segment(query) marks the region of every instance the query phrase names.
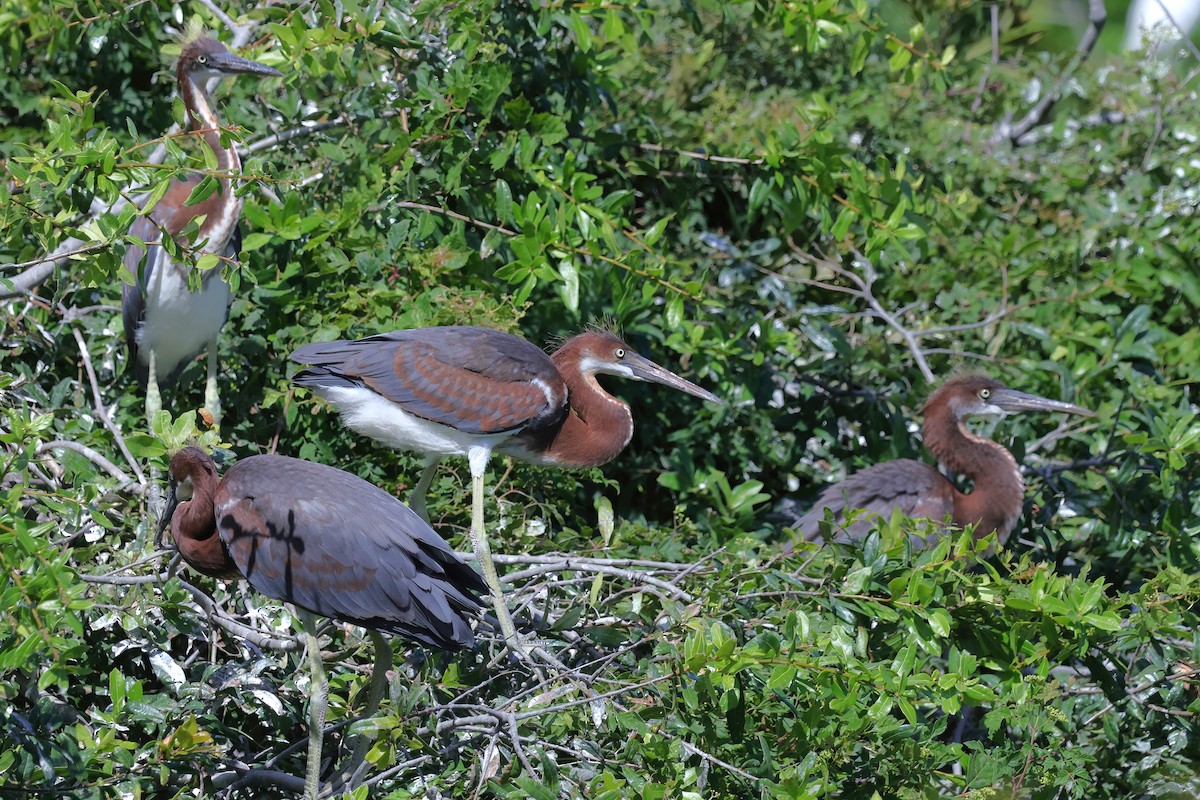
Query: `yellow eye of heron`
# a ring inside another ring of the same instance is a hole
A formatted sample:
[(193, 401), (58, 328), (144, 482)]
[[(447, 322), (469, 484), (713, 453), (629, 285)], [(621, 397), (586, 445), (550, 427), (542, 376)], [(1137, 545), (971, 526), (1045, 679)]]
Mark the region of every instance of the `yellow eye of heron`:
[(991, 390), (987, 388), (984, 388), (979, 391), (979, 396), (982, 400), (986, 400), (990, 398), (991, 394)]
[(197, 64), (203, 65), (208, 63), (208, 56), (204, 54), (197, 56)]

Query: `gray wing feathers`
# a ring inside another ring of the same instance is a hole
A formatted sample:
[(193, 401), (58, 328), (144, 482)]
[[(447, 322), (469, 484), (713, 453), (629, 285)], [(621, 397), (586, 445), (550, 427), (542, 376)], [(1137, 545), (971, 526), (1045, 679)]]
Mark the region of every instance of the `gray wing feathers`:
[[(128, 356), (126, 368), (133, 369), (139, 384), (144, 386), (148, 378), (148, 362), (143, 362), (139, 355), (137, 333), (146, 313), (146, 286), (150, 285), (154, 272), (160, 265), (164, 252), (160, 244), (162, 232), (151, 218), (158, 219), (157, 209), (149, 216), (139, 216), (130, 226), (129, 233), (147, 244), (146, 248), (133, 244), (128, 246), (122, 260), (125, 267), (134, 277), (134, 284), (124, 284), (122, 288), (122, 315), (126, 348)], [(225, 251), (225, 256), (235, 261), (239, 258), (242, 239), (240, 227), (235, 225)], [(184, 361), (170, 375), (158, 375), (159, 385), (167, 385), (173, 383), (188, 362)], [(204, 281), (220, 280), (221, 267), (216, 267), (205, 275)]]
[(259, 456), (241, 461), (229, 470), (223, 482), (225, 496), (218, 496), (218, 529), (239, 569), (257, 590), (324, 616), (398, 634), (437, 648), (456, 649), (473, 644), (473, 633), (467, 618), (480, 606), (476, 594), (487, 591), (481, 576), (458, 558), (435, 532), (404, 504), (369, 483), (341, 470), (279, 456)]
[(491, 329), (466, 326), (451, 326), (398, 331), (351, 341), (306, 344), (291, 354), (292, 361), (314, 365), (293, 377), (295, 384), (316, 389), (337, 387), (369, 389), (418, 417), (474, 434), (492, 434), (518, 430), (546, 419), (558, 419), (566, 406), (566, 386), (549, 356), (523, 338)]
[[(863, 537), (876, 527), (879, 517), (888, 518), (898, 509), (909, 517), (941, 520), (953, 512), (952, 487), (948, 480), (928, 464), (910, 459), (901, 459), (875, 465), (852, 475), (843, 481), (825, 489), (815, 504), (796, 524), (806, 540), (820, 543), (824, 540), (818, 527), (828, 509), (838, 523), (834, 529), (833, 541), (845, 541)], [(856, 516), (851, 524), (844, 524), (848, 513), (859, 508), (867, 513)]]
[(164, 250), (156, 244), (161, 238), (161, 231), (148, 217), (140, 216), (130, 225), (129, 234), (147, 243), (147, 248), (134, 244), (129, 245), (123, 257), (123, 265), (134, 276), (135, 282), (131, 284), (124, 284), (122, 290), (122, 312), (125, 340), (128, 354), (127, 369), (133, 368), (138, 381), (144, 385), (147, 378), (147, 366), (139, 359), (136, 334), (145, 313), (145, 286), (149, 284), (156, 262)]

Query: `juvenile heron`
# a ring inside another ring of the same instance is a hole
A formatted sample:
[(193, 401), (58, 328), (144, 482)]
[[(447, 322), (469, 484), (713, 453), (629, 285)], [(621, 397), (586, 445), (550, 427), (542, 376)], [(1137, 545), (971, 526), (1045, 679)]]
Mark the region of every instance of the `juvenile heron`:
[(376, 631), (393, 633), (434, 648), (456, 650), (475, 645), (469, 620), (480, 607), (478, 595), (488, 589), (479, 574), (462, 562), (428, 524), (392, 495), (349, 473), (334, 468), (288, 457), (263, 455), (242, 459), (218, 478), (215, 463), (205, 451), (189, 446), (171, 457), (168, 502), (158, 529), (159, 540), (169, 525), (183, 560), (203, 575), (229, 579), (245, 578), (257, 591), (301, 609), (312, 676), (306, 797), (315, 799), (319, 790), (321, 749), (327, 691), (313, 614), (371, 628), (377, 657), (371, 680), (370, 714), (378, 705), (391, 656), (390, 645)]
[(291, 353), (291, 360), (312, 366), (292, 378), (297, 385), (308, 387), (334, 405), (349, 428), (393, 447), (425, 454), (428, 462), (415, 490), (414, 507), (424, 513), (424, 497), (439, 458), (449, 455), (467, 455), (472, 479), (472, 543), (509, 648), (517, 648), (519, 640), (505, 604), (484, 529), (483, 476), (492, 451), (534, 464), (567, 468), (597, 467), (615, 458), (630, 442), (634, 427), (630, 406), (607, 393), (599, 384), (596, 375), (605, 374), (664, 385), (718, 404), (721, 399), (634, 352), (617, 334), (595, 329), (569, 338), (551, 355), (519, 336), (481, 327), (452, 326), (397, 331), (362, 339), (308, 344)]
[(130, 234), (146, 243), (146, 249), (134, 244), (127, 249), (122, 262), (136, 278), (136, 283), (123, 287), (122, 312), (127, 348), (138, 379), (146, 385), (146, 413), (148, 425), (161, 405), (160, 385), (172, 383), (187, 364), (207, 346), (208, 356), (205, 407), (217, 425), (221, 417), (217, 381), (217, 336), (227, 317), (231, 299), (230, 286), (222, 279), (219, 265), (202, 274), (198, 290), (190, 290), (186, 267), (173, 261), (161, 244), (163, 232), (176, 239), (194, 219), (204, 217), (190, 242), (226, 259), (236, 259), (241, 245), (238, 224), (243, 202), (234, 192), (233, 180), (242, 168), (234, 144), (221, 145), (221, 125), (206, 87), (209, 79), (246, 74), (262, 77), (283, 75), (273, 68), (232, 54), (222, 43), (205, 35), (185, 42), (175, 72), (191, 129), (198, 132), (216, 157), (217, 188), (207, 199), (190, 206), (185, 202), (203, 178), (197, 174), (174, 182), (148, 215), (139, 216), (130, 227)]
[[(921, 409), (925, 417), (922, 429), (925, 446), (937, 460), (952, 472), (971, 479), (974, 491), (963, 493), (933, 466), (909, 458), (873, 465), (824, 490), (814, 506), (795, 525), (807, 541), (823, 542), (818, 526), (829, 510), (837, 522), (834, 541), (845, 541), (866, 535), (878, 522), (877, 517), (887, 518), (897, 509), (910, 517), (941, 521), (947, 519), (958, 528), (973, 524), (976, 539), (995, 532), (999, 543), (1003, 545), (1020, 515), (1024, 493), (1024, 483), (1014, 456), (999, 443), (970, 432), (965, 421), (972, 416), (1003, 416), (1008, 413), (1029, 411), (1062, 412), (1092, 417), (1093, 411), (1073, 404), (1019, 392), (985, 376), (970, 375), (951, 378), (931, 395)], [(843, 524), (847, 513), (854, 508), (869, 512), (848, 525)]]

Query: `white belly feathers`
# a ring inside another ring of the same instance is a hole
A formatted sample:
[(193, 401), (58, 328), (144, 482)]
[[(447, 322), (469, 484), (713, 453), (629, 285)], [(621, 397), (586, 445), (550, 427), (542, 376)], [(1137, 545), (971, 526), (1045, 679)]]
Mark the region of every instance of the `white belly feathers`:
[(164, 255), (163, 262), (154, 270), (146, 290), (144, 318), (136, 334), (140, 361), (149, 364), (149, 351), (155, 352), (157, 375), (168, 376), (183, 363), (205, 350), (209, 342), (215, 338), (226, 320), (231, 294), (229, 286), (218, 277), (213, 277), (196, 293), (188, 292), (186, 276)]

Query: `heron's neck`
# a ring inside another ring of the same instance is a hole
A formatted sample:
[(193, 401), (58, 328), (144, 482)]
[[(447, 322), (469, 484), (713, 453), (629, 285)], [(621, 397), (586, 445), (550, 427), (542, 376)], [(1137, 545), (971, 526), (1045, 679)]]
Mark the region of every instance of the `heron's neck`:
[(1009, 451), (995, 441), (975, 435), (945, 407), (941, 406), (926, 415), (923, 431), (926, 448), (947, 468), (972, 480), (973, 489), (970, 495), (955, 491), (953, 520), (957, 525), (975, 524), (977, 537), (996, 531), (1001, 542), (1005, 540), (1020, 515), (1024, 493), (1024, 486), (1016, 460)]
[(201, 474), (197, 478), (192, 499), (179, 504), (172, 515), (171, 522), (173, 537), (184, 560), (195, 570), (205, 575), (216, 577), (227, 577), (238, 574), (236, 567), (217, 532), (214, 509), (215, 481), (201, 481), (205, 476)]
[(216, 157), (220, 200), (206, 218), (197, 241), (208, 239), (209, 245), (206, 249), (219, 255), (223, 253), (240, 216), (242, 201), (233, 190), (232, 176), (239, 174), (241, 170), (240, 158), (232, 142), (227, 146), (221, 146), (220, 122), (216, 116), (211, 97), (204, 86), (183, 70), (181, 65), (178, 74), (180, 89), (184, 104), (188, 112), (191, 128), (200, 132), (205, 143), (212, 151)]
[(547, 458), (560, 466), (571, 467), (587, 467), (603, 465), (613, 459), (629, 444), (634, 428), (631, 410), (628, 405), (609, 394), (600, 386), (594, 374), (582, 373), (576, 369), (571, 369), (563, 376), (568, 390), (569, 409), (546, 454)]

